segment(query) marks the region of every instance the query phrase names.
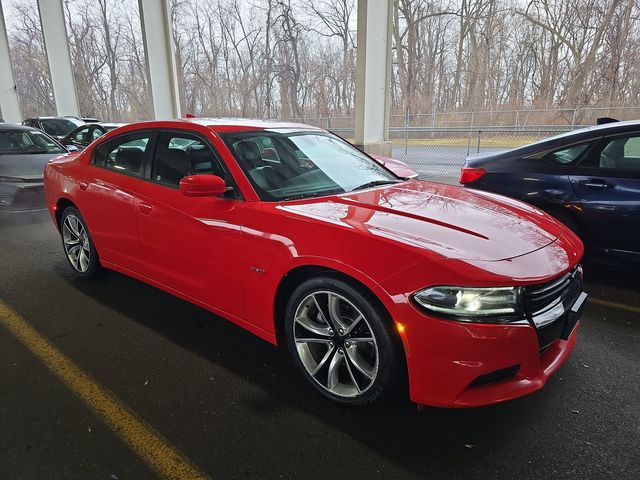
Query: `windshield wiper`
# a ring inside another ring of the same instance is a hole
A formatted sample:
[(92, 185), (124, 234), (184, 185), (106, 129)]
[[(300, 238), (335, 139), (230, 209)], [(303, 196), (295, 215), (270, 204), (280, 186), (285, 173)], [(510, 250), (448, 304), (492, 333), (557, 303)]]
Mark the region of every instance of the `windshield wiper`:
[(346, 193), (343, 191), (322, 191), (324, 192), (319, 192), (303, 194), (294, 195), (278, 199), (278, 201), (285, 201), (296, 200), (306, 198), (311, 198), (334, 195), (341, 193)]
[(352, 189), (351, 191), (355, 191), (373, 187), (391, 184), (402, 183), (402, 181), (396, 180), (375, 180), (377, 181), (372, 181), (359, 186)]

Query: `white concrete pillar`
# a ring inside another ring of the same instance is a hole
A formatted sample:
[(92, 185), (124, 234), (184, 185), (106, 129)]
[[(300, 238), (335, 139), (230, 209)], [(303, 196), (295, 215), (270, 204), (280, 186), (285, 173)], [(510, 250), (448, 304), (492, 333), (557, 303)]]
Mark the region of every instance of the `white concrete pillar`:
[(357, 21), (357, 56), (356, 91), (355, 144), (364, 148), (366, 152), (390, 156), (391, 152), (391, 146), (388, 135), (388, 119), (390, 96), (392, 32), (393, 24), (393, 0), (358, 0)]
[(179, 118), (181, 114), (179, 98), (177, 73), (175, 61), (171, 20), (170, 18), (168, 0), (139, 0), (140, 13), (142, 24), (142, 30), (150, 80), (150, 85), (155, 119), (164, 119)]
[(76, 116), (80, 115), (76, 91), (71, 58), (66, 29), (62, 0), (38, 0), (38, 6), (53, 89), (54, 98), (58, 116), (71, 115)]
[(2, 6), (2, 2), (0, 0), (0, 118), (4, 118), (7, 123), (19, 123), (22, 121), (15, 81), (11, 62), (8, 39)]

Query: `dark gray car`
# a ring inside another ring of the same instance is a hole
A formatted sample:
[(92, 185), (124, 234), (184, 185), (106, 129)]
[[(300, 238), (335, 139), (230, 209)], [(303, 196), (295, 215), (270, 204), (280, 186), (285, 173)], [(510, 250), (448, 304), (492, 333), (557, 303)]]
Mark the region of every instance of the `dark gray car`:
[(62, 145), (48, 135), (37, 129), (18, 125), (6, 124), (0, 124), (0, 212), (18, 212), (41, 209), (45, 207), (43, 188), (43, 174), (44, 166), (49, 159), (68, 152)]

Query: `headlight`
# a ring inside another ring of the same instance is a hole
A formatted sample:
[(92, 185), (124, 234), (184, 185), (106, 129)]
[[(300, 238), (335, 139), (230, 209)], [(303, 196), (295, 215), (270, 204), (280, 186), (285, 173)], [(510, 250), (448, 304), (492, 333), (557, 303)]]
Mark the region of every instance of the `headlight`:
[(520, 287), (499, 287), (487, 288), (440, 286), (434, 286), (421, 291), (414, 295), (415, 302), (426, 309), (444, 316), (454, 317), (463, 321), (494, 321), (507, 320), (514, 317), (521, 311), (520, 304)]

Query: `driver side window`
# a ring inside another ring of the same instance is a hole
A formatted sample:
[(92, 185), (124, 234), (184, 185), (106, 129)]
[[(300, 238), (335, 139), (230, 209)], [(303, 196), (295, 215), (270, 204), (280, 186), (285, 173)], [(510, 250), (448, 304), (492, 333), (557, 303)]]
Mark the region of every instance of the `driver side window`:
[(154, 158), (153, 167), (151, 175), (152, 180), (167, 186), (178, 188), (181, 179), (185, 176), (203, 174), (213, 174), (227, 180), (225, 172), (212, 149), (208, 144), (198, 137), (183, 133), (164, 132), (159, 135)]

